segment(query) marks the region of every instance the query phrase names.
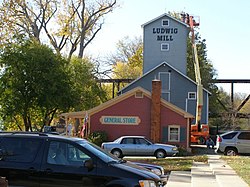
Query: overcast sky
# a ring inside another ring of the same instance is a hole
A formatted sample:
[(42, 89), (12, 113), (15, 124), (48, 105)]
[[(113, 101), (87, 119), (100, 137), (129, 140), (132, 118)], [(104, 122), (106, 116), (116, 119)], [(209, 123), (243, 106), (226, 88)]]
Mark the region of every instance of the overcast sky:
[[(194, 0), (117, 0), (120, 7), (106, 17), (104, 27), (88, 49), (89, 54), (104, 56), (115, 51), (117, 41), (127, 36), (128, 36), (132, 39), (143, 35), (141, 25), (161, 15), (170, 11), (179, 12), (183, 11), (192, 15), (200, 17), (200, 29), (199, 31), (202, 39), (206, 39), (208, 53), (208, 57), (212, 62), (215, 69), (217, 70), (218, 78), (223, 79), (250, 79), (250, 44), (250, 0)], [(235, 91), (243, 93), (250, 94), (250, 84), (235, 84), (234, 87)], [(222, 86), (226, 91), (230, 92), (230, 85), (226, 84), (218, 84), (218, 86)]]

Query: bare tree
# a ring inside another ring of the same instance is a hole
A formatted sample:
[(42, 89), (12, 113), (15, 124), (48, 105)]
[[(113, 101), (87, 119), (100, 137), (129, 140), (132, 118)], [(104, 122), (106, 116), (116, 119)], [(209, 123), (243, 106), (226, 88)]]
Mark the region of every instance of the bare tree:
[(22, 34), (30, 38), (33, 38), (41, 42), (49, 41), (49, 42), (58, 53), (63, 53), (67, 55), (69, 60), (75, 52), (78, 52), (78, 57), (82, 59), (85, 49), (101, 29), (104, 22), (105, 15), (113, 11), (116, 6), (116, 0), (97, 0), (93, 1), (87, 0), (3, 0), (0, 10), (0, 30), (1, 32), (0, 37), (1, 41), (5, 41), (10, 42), (13, 37), (14, 36)]

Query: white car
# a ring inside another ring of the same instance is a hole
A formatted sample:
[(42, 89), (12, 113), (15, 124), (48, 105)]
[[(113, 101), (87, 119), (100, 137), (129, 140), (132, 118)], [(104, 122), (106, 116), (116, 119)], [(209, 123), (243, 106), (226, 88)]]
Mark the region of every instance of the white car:
[(125, 156), (154, 156), (157, 158), (164, 158), (167, 156), (173, 156), (177, 154), (178, 153), (178, 149), (176, 146), (167, 144), (155, 144), (148, 140), (143, 136), (123, 136), (119, 138), (112, 142), (106, 142), (102, 143), (101, 147), (105, 150), (115, 155), (120, 158), (124, 157)]
[(238, 154), (250, 154), (250, 131), (247, 131), (239, 130), (237, 131), (233, 131), (227, 132), (223, 134), (217, 136), (216, 147), (217, 147), (216, 150), (217, 153), (224, 153), (224, 155), (230, 156), (234, 156)]

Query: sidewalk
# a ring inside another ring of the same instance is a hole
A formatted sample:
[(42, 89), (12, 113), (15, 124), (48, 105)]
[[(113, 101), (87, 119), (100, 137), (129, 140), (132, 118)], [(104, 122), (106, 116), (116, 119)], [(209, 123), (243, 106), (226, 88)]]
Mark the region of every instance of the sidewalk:
[(194, 162), (191, 171), (175, 171), (171, 172), (168, 180), (167, 187), (249, 187), (249, 185), (240, 178), (236, 173), (230, 166), (226, 164), (226, 162), (220, 159), (220, 155), (207, 155), (208, 157), (208, 163), (196, 162)]

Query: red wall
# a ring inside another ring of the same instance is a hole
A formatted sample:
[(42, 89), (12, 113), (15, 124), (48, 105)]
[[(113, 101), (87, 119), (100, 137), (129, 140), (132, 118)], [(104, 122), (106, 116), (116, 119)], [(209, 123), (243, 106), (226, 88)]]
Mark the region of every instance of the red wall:
[[(107, 131), (109, 140), (113, 140), (121, 136), (126, 135), (141, 135), (145, 136), (149, 138), (150, 136), (150, 108), (151, 100), (147, 97), (140, 98), (136, 98), (132, 96), (124, 100), (113, 105), (112, 106), (92, 115), (90, 120), (91, 126), (90, 130), (91, 132), (98, 131)], [(140, 118), (141, 122), (137, 125), (123, 125), (105, 124), (101, 124), (99, 119), (103, 116), (137, 116)]]
[[(140, 98), (136, 98), (132, 96), (107, 108), (90, 116), (90, 121), (91, 125), (90, 132), (103, 131), (107, 132), (109, 141), (112, 141), (121, 136), (126, 135), (141, 135), (145, 136), (150, 140), (150, 119), (151, 103), (151, 99), (147, 97)], [(162, 105), (161, 106), (161, 129), (170, 125), (179, 125), (186, 128), (187, 123), (187, 119), (181, 115), (169, 109)], [(103, 116), (138, 116), (141, 121), (138, 125), (133, 125), (105, 124), (101, 124), (100, 119)], [(165, 143), (186, 146), (186, 142), (163, 142)], [(160, 136), (162, 137), (162, 131)]]

